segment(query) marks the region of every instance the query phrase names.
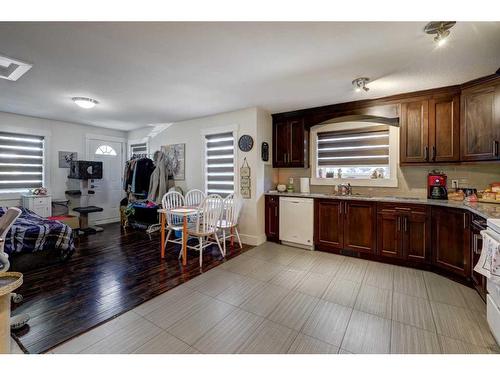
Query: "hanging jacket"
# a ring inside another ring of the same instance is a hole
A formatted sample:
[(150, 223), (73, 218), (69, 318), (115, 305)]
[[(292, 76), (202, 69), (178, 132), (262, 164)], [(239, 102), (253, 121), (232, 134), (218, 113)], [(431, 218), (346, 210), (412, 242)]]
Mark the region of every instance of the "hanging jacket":
[(135, 161), (135, 167), (132, 179), (131, 193), (144, 195), (148, 194), (149, 188), (150, 178), (155, 168), (152, 160), (148, 158), (142, 158)]
[(150, 180), (149, 187), (148, 200), (156, 203), (161, 204), (162, 197), (167, 193), (168, 187), (168, 175), (165, 154), (160, 151), (156, 151), (154, 156), (155, 162), (156, 167), (151, 175)]

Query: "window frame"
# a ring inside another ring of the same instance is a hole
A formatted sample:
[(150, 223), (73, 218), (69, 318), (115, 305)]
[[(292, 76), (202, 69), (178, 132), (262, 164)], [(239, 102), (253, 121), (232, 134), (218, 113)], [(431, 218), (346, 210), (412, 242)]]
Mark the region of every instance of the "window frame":
[[(51, 190), (51, 166), (49, 162), (49, 151), (51, 148), (51, 131), (42, 130), (35, 128), (24, 127), (18, 126), (6, 126), (2, 126), (2, 131), (26, 136), (33, 135), (44, 137), (43, 149), (42, 180), (42, 186), (48, 189), (49, 193)], [(28, 192), (0, 192), (0, 201), (17, 200), (21, 198), (23, 194), (25, 194)]]
[(311, 185), (330, 185), (345, 184), (349, 183), (353, 186), (366, 187), (398, 187), (398, 180), (397, 176), (399, 161), (399, 128), (393, 126), (389, 126), (389, 164), (390, 178), (378, 179), (346, 178), (317, 178), (317, 132), (349, 130), (381, 125), (377, 123), (347, 122), (344, 123), (338, 123), (322, 124), (311, 127), (310, 136)]

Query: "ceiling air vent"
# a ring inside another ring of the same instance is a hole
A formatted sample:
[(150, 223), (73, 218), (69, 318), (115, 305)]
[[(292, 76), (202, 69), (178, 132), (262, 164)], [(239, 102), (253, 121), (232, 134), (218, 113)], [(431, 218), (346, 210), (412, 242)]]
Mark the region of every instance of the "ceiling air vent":
[(9, 80), (16, 81), (29, 70), (32, 68), (32, 64), (27, 63), (22, 61), (11, 58), (6, 56), (0, 55), (0, 78)]

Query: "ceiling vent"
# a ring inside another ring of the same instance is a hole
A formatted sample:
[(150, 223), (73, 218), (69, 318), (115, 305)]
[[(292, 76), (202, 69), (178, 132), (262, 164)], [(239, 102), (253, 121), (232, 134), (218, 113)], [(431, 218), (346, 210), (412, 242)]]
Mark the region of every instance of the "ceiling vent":
[(11, 58), (6, 56), (0, 55), (0, 78), (13, 81), (16, 81), (29, 70), (31, 69), (33, 65), (22, 61)]

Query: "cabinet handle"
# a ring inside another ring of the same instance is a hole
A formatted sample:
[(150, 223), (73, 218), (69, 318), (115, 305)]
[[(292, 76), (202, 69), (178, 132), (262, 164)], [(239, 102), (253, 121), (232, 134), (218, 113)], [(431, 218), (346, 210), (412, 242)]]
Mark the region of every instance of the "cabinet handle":
[(275, 217), (279, 217), (278, 216), (277, 206), (276, 205), (274, 210), (275, 212)]
[(339, 207), (339, 211), (341, 216), (342, 214), (342, 210), (343, 212), (342, 208), (343, 202), (340, 202)]
[(397, 218), (397, 231), (399, 232), (401, 228), (401, 218), (399, 215)]
[(424, 151), (424, 158), (427, 162), (429, 159), (429, 150), (428, 146), (425, 146)]
[(493, 146), (494, 156), (499, 156), (499, 142), (496, 140), (493, 141)]
[(463, 215), (464, 227), (464, 229), (467, 229), (467, 215), (464, 211)]
[(432, 161), (435, 161), (436, 159), (436, 147), (434, 146), (432, 146)]
[(483, 237), (479, 234), (476, 233), (472, 236), (474, 237), (473, 248), (473, 252), (478, 255), (480, 255), (482, 250), (483, 249), (479, 249), (479, 245), (478, 247), (479, 242), (482, 238)]
[(404, 222), (404, 232), (407, 232), (408, 228), (407, 224), (408, 220), (408, 219), (405, 215), (404, 219), (403, 224)]

